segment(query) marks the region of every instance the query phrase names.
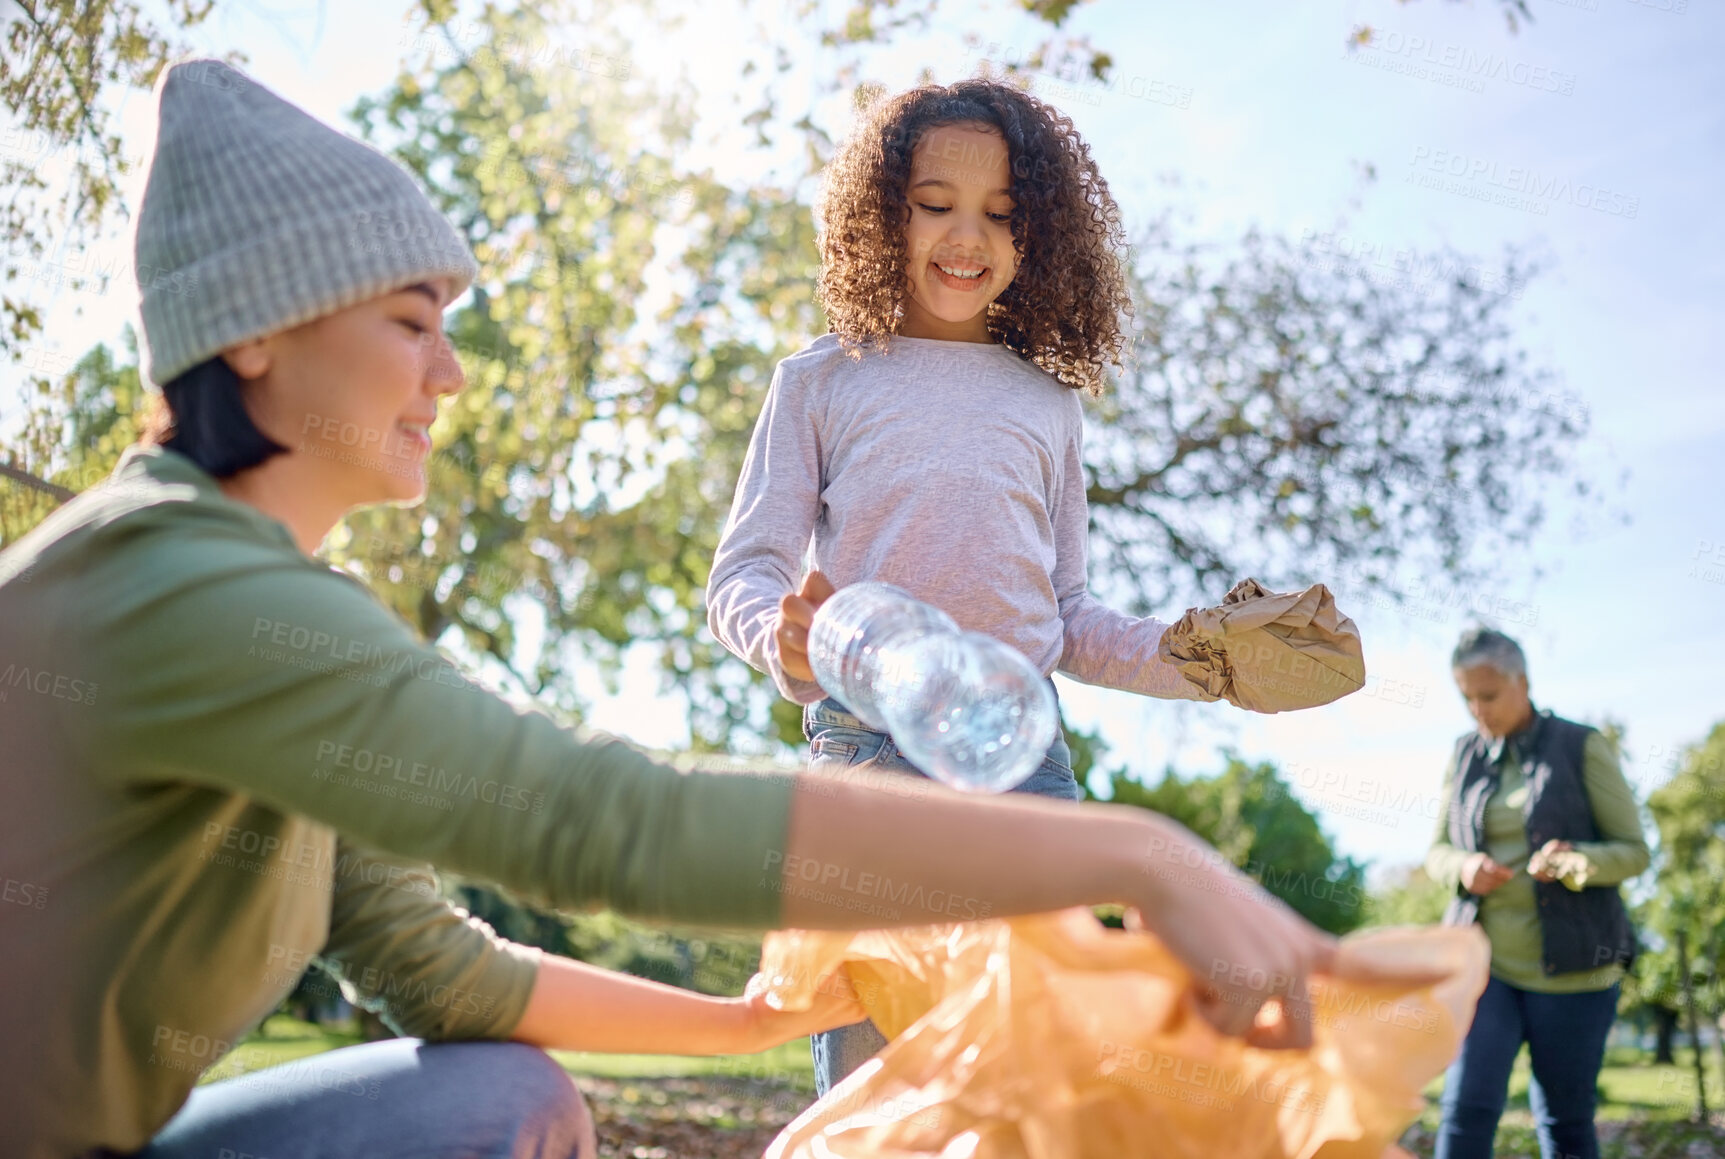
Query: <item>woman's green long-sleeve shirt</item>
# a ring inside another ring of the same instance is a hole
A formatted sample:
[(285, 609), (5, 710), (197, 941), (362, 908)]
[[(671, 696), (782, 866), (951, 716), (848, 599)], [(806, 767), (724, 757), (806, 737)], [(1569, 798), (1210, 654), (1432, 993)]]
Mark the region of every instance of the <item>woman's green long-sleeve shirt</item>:
[[(1530, 850), (1523, 815), (1528, 788), (1513, 745), (1500, 745), (1499, 785), (1487, 802), (1484, 851), (1496, 862), (1516, 868), (1512, 878), (1481, 899), (1478, 920), (1491, 941), (1491, 973), (1518, 988), (1545, 993), (1571, 993), (1605, 989), (1622, 979), (1621, 965), (1548, 976), (1542, 969), (1543, 942), (1534, 883), (1526, 868)], [(1587, 737), (1583, 752), (1583, 779), (1600, 841), (1572, 843), (1584, 862), (1578, 871), (1560, 879), (1569, 890), (1620, 884), (1647, 869), (1649, 859), (1636, 804), (1610, 740), (1595, 731)], [(1453, 754), (1444, 778), (1441, 800), (1445, 802), (1426, 861), (1427, 876), (1452, 890), (1459, 887), (1462, 865), (1471, 854), (1448, 841), (1448, 810), (1453, 804), (1455, 765)]]
[(385, 1007), (401, 1031), (431, 1039), (508, 1037), (524, 1011), (538, 969), (538, 951), (509, 943), (437, 897), (429, 863), (500, 884), (548, 905), (578, 909), (606, 905), (642, 917), (764, 929), (777, 923), (781, 896), (775, 889), (794, 782), (786, 775), (679, 774), (618, 741), (581, 737), (473, 685), (357, 582), (301, 554), (284, 526), (223, 494), (214, 480), (182, 456), (156, 448), (132, 448), (107, 482), (72, 501), (0, 556), (0, 1083), (0, 1155), (65, 1156), (99, 1144), (125, 1151), (140, 1147), (182, 1103), (198, 1075), (276, 1006), (316, 955)]

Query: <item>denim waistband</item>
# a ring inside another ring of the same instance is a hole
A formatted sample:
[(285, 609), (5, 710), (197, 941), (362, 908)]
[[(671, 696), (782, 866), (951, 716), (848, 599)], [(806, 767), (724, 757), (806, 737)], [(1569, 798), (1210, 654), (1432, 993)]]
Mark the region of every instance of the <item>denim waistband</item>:
[[(836, 697), (829, 696), (822, 700), (803, 706), (805, 717), (818, 707), (829, 711), (842, 713), (853, 720), (857, 721), (856, 727), (868, 728), (853, 712)], [(1049, 687), (1055, 697), (1057, 705), (1057, 713), (1059, 699), (1058, 688), (1051, 676), (1044, 676), (1044, 681)]]
[[(804, 733), (811, 736), (810, 728), (811, 722), (875, 733), (886, 737), (890, 734), (867, 725), (836, 697), (828, 697), (822, 700), (803, 706)], [(1066, 758), (1062, 763), (1070, 764), (1070, 752), (1058, 710), (1058, 693), (1055, 689), (1057, 708), (1055, 737), (1050, 751), (1065, 750)], [(1053, 680), (1045, 678), (1053, 690)]]

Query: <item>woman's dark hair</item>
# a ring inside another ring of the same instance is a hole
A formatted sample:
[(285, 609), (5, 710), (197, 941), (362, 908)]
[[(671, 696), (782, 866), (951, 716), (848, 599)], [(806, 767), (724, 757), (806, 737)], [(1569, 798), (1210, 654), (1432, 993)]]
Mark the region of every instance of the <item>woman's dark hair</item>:
[(914, 150), (927, 134), (946, 125), (975, 125), (999, 134), (1007, 145), (1013, 203), (1011, 227), (1019, 262), (1014, 280), (988, 308), (989, 335), (1070, 387), (1101, 394), (1108, 362), (1119, 366), (1125, 341), (1120, 319), (1133, 311), (1120, 254), (1125, 250), (1120, 212), (1074, 123), (1060, 111), (1011, 85), (977, 77), (946, 86), (924, 85), (874, 103), (828, 164), (820, 205), (823, 222), (818, 298), (843, 348), (854, 357), (864, 344), (891, 344), (907, 296), (905, 228), (910, 212), (905, 191)]
[(260, 464), (275, 455), (289, 450), (259, 431), (243, 404), (241, 379), (219, 355), (187, 370), (166, 384), (139, 440), (144, 443), (158, 445), (186, 456), (213, 477), (224, 478)]

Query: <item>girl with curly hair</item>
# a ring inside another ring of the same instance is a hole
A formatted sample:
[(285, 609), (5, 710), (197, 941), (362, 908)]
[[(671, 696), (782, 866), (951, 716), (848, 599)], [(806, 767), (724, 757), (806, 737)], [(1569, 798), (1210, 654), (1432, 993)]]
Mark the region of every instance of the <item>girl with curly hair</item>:
[[(784, 696), (803, 705), (812, 771), (859, 767), (919, 774), (887, 735), (872, 731), (815, 683), (807, 658), (807, 633), (816, 607), (835, 587), (862, 581), (887, 581), (1024, 653), (1046, 676), (1057, 669), (1083, 682), (1173, 699), (1202, 698), (1156, 651), (1166, 624), (1111, 611), (1087, 593), (1087, 507), (1082, 461), (1080, 392), (1101, 393), (1105, 363), (1120, 364), (1122, 315), (1129, 309), (1119, 210), (1071, 119), (1034, 97), (1002, 83), (973, 78), (950, 86), (922, 86), (876, 103), (835, 156), (825, 177), (820, 298), (832, 330), (777, 366), (709, 583), (709, 623), (718, 640), (774, 679)], [(821, 1093), (885, 1045), (874, 1025), (866, 1022), (814, 1037), (817, 1085)], [(1058, 734), (1041, 767), (1014, 792), (1080, 799), (1066, 739)], [(801, 575), (812, 536), (813, 568)]]

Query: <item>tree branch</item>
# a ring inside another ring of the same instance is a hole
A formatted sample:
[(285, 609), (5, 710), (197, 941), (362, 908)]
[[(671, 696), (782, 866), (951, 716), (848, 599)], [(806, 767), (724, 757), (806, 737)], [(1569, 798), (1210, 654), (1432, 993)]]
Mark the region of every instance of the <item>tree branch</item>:
[(75, 498), (76, 492), (40, 478), (24, 470), (4, 464), (0, 464), (0, 475), (48, 494), (63, 502)]

